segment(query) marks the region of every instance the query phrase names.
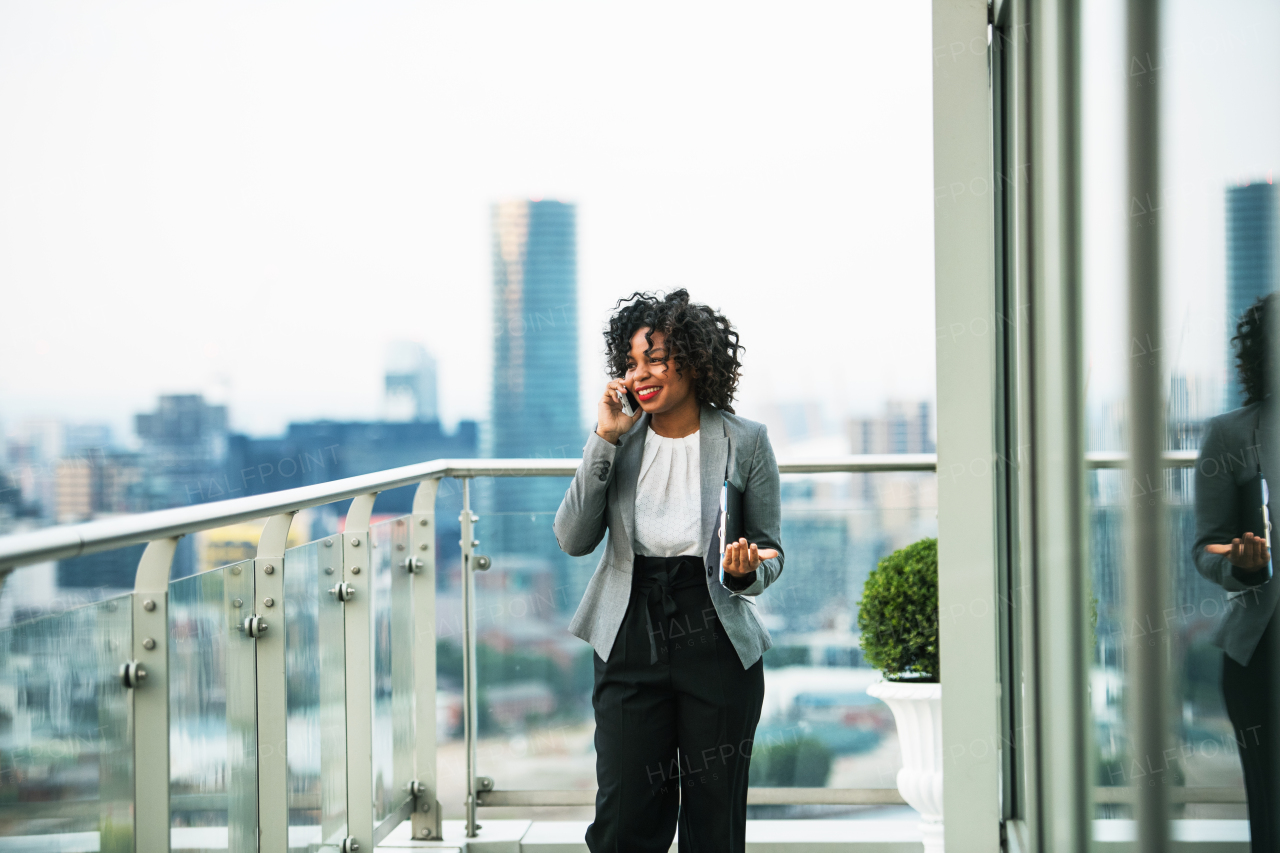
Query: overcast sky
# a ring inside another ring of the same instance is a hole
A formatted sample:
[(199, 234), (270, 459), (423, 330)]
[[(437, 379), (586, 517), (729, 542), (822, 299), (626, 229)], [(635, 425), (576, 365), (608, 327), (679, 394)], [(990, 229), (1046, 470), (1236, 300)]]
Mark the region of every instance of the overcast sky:
[[(885, 397), (932, 398), (934, 382), (929, 3), (925, 0), (794, 4), (499, 2), (258, 3), (8, 2), (0, 5), (0, 274), (6, 323), (0, 339), (0, 426), (35, 416), (111, 421), (127, 439), (131, 413), (151, 408), (158, 393), (200, 392), (231, 405), (234, 427), (261, 434), (279, 431), (289, 419), (378, 417), (387, 343), (415, 339), (436, 353), (445, 420), (488, 415), (491, 365), (490, 203), (508, 197), (558, 198), (578, 204), (583, 418), (603, 381), (599, 331), (615, 298), (632, 290), (686, 287), (733, 318), (748, 348), (741, 409), (751, 415), (778, 401), (822, 400), (836, 412), (876, 410)], [(1176, 347), (1167, 360), (1191, 371), (1222, 372), (1224, 272), (1222, 198), (1226, 182), (1255, 178), (1277, 165), (1280, 10), (1269, 0), (1220, 5), (1204, 0), (1170, 2), (1165, 167), (1169, 188), (1166, 316)], [(1128, 72), (1115, 3), (1092, 0), (1086, 4), (1086, 219), (1090, 398), (1106, 400), (1123, 392), (1122, 260), (1128, 207), (1118, 166), (1120, 109)]]
[(385, 346), (393, 339), (418, 339), (437, 355), (445, 420), (487, 416), (491, 366), (490, 203), (508, 197), (556, 198), (577, 203), (584, 418), (603, 381), (600, 329), (615, 298), (632, 290), (683, 287), (729, 314), (747, 347), (743, 409), (778, 400), (825, 399), (839, 410), (873, 410), (885, 396), (933, 396), (930, 42), (928, 1), (777, 4), (415, 3), (6, 3), (0, 6), (0, 273), (8, 322), (0, 343), (0, 417), (7, 425), (37, 414), (123, 423), (162, 392), (197, 391), (230, 403), (235, 427), (267, 434), (293, 419), (378, 417)]

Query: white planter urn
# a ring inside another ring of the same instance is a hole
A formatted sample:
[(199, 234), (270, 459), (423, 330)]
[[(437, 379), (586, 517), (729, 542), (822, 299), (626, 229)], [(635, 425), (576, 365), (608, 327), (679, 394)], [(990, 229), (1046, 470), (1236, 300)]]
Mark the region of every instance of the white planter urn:
[(881, 682), (867, 687), (868, 694), (885, 702), (893, 712), (898, 732), (903, 764), (897, 775), (897, 787), (904, 800), (922, 815), (921, 828), (924, 853), (940, 853), (944, 850), (943, 829), (943, 756), (941, 710), (941, 683)]

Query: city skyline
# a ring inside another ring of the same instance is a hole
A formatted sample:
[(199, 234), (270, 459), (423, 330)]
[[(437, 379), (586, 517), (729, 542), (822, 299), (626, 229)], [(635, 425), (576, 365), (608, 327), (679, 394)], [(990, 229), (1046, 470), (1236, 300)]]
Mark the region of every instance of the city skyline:
[[(489, 417), (491, 348), (476, 340), (489, 316), (488, 205), (502, 197), (560, 198), (578, 206), (580, 235), (579, 363), (584, 420), (603, 374), (598, 331), (614, 301), (632, 290), (685, 287), (735, 320), (746, 344), (742, 410), (827, 397), (869, 413), (887, 399), (932, 396), (933, 335), (902, 339), (902, 319), (932, 315), (932, 242), (928, 73), (928, 3), (850, 4), (777, 21), (742, 10), (696, 9), (683, 32), (618, 11), (565, 2), (540, 11), (504, 6), (501, 13), (392, 3), (373, 13), (335, 10), (313, 19), (259, 15), (248, 42), (237, 10), (172, 12), (158, 38), (130, 6), (86, 10), (86, 27), (68, 32), (48, 9), (0, 10), (0, 108), (14, 118), (0, 144), (0, 162), (15, 163), (0, 209), (0, 276), (12, 284), (13, 315), (31, 318), (0, 341), (0, 361), (25, 367), (0, 377), (0, 427), (39, 417), (108, 421), (125, 437), (130, 417), (164, 393), (198, 393), (231, 409), (238, 431), (277, 434), (292, 419), (353, 420), (378, 416), (383, 346), (392, 339), (414, 339), (438, 356), (440, 415), (447, 424)], [(1249, 50), (1277, 11), (1261, 1), (1206, 21), (1181, 0), (1167, 10), (1172, 39), (1199, 47), (1165, 59), (1171, 85), (1212, 116), (1171, 103), (1164, 156), (1169, 185), (1166, 326), (1178, 370), (1220, 372), (1226, 323), (1195, 320), (1226, 315), (1223, 186), (1268, 179), (1280, 118), (1253, 107), (1220, 58), (1230, 53), (1258, 80), (1276, 77), (1275, 52)], [(1087, 328), (1091, 401), (1118, 398), (1125, 348), (1119, 290), (1128, 202), (1115, 196), (1119, 164), (1108, 153), (1119, 130), (1121, 47), (1115, 10), (1094, 2), (1083, 9), (1094, 33), (1082, 69), (1090, 135), (1085, 139)], [(648, 49), (661, 49), (672, 61), (651, 70), (630, 45), (590, 37), (623, 25)], [(156, 97), (170, 107), (150, 146), (139, 146), (130, 128), (148, 126)], [(868, 28), (895, 31), (895, 46), (865, 40), (849, 52), (845, 35)], [(896, 134), (866, 134), (864, 123), (893, 111)], [(230, 81), (216, 71), (228, 51), (240, 56), (244, 74)], [(735, 37), (685, 50), (708, 27)], [(43, 320), (66, 305), (78, 306), (57, 327)], [(336, 110), (353, 118), (339, 130), (324, 122)], [(446, 32), (485, 33), (481, 40), (445, 38)], [(91, 134), (74, 116), (95, 115)], [(293, 367), (283, 383), (274, 365)], [(871, 75), (877, 86), (848, 86)]]
[[(382, 395), (382, 353), (390, 339), (416, 340), (437, 356), (442, 420), (488, 419), (491, 394), (489, 206), (502, 197), (560, 199), (578, 207), (581, 418), (604, 380), (601, 328), (615, 300), (636, 290), (689, 289), (694, 298), (721, 308), (739, 328), (746, 347), (742, 405), (829, 394), (873, 408), (882, 397), (931, 395), (934, 345), (926, 328), (886, 371), (878, 354), (901, 345), (901, 331), (875, 319), (933, 311), (929, 4), (831, 6), (782, 21), (759, 10), (710, 5), (679, 11), (686, 26), (671, 28), (665, 16), (579, 3), (475, 8), (390, 2), (377, 10), (333, 9), (302, 20), (288, 12), (169, 10), (162, 27), (129, 5), (85, 10), (85, 26), (69, 32), (40, 7), (0, 17), (0, 108), (12, 119), (0, 143), (0, 162), (14, 164), (0, 208), (0, 276), (12, 284), (14, 315), (29, 317), (0, 342), (0, 362), (30, 366), (0, 377), (0, 421), (88, 413), (122, 427), (161, 393), (197, 393), (230, 409), (236, 430), (270, 436), (293, 420), (376, 418)], [(892, 30), (893, 46), (868, 38), (850, 51), (847, 34)], [(68, 303), (78, 307), (57, 329), (37, 319)], [(865, 125), (892, 116), (896, 134), (868, 134)], [(239, 74), (223, 74), (227, 55), (237, 55)], [(165, 121), (155, 124), (155, 100), (166, 103)], [(74, 117), (96, 115), (91, 133)], [(143, 146), (132, 129), (150, 127)]]

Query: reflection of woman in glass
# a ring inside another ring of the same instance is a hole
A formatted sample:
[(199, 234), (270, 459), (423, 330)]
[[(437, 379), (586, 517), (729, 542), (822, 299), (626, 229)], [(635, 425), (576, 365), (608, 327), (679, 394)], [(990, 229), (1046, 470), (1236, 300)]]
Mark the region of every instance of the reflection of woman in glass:
[[(680, 851), (744, 851), (749, 759), (764, 692), (762, 655), (772, 644), (752, 601), (781, 573), (779, 472), (764, 425), (735, 416), (731, 406), (740, 373), (738, 336), (726, 318), (678, 290), (661, 299), (640, 293), (621, 301), (605, 332), (610, 379), (598, 404), (598, 425), (586, 444), (583, 461), (557, 513), (554, 528), (561, 549), (572, 555), (589, 555), (608, 532), (608, 543), (569, 629), (593, 645), (598, 792), (595, 818), (585, 839), (592, 852), (667, 851), (678, 826)], [(720, 578), (719, 504), (725, 479), (742, 491), (741, 538), (727, 544), (723, 584)], [(627, 416), (617, 395), (629, 391), (639, 408)]]
[(1234, 728), (1244, 773), (1253, 851), (1280, 850), (1280, 816), (1273, 810), (1276, 733), (1271, 717), (1275, 713), (1273, 635), (1278, 629), (1273, 618), (1280, 584), (1270, 582), (1271, 566), (1262, 511), (1266, 482), (1279, 485), (1270, 426), (1270, 344), (1268, 332), (1273, 319), (1275, 296), (1266, 296), (1244, 312), (1234, 337), (1239, 379), (1247, 398), (1244, 406), (1208, 420), (1195, 472), (1196, 540), (1192, 550), (1198, 572), (1227, 591), (1226, 610), (1212, 640), (1224, 650), (1222, 685), (1227, 712)]

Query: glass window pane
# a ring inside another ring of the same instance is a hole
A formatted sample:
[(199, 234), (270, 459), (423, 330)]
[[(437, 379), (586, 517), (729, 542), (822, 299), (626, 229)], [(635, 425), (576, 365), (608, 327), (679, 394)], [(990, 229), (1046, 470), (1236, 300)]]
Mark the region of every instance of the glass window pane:
[[(1252, 447), (1259, 443), (1246, 423), (1258, 407), (1242, 383), (1231, 340), (1246, 309), (1276, 288), (1278, 221), (1274, 171), (1280, 162), (1280, 120), (1274, 110), (1257, 108), (1280, 96), (1280, 59), (1270, 45), (1280, 28), (1280, 9), (1268, 3), (1223, 5), (1200, 0), (1167, 0), (1161, 4), (1159, 55), (1133, 58), (1126, 51), (1123, 7), (1093, 0), (1083, 5), (1082, 115), (1083, 259), (1086, 332), (1088, 450), (1128, 450), (1127, 377), (1132, 358), (1159, 358), (1163, 372), (1166, 451), (1203, 454), (1197, 467), (1174, 468), (1154, 487), (1139, 488), (1120, 471), (1095, 471), (1089, 479), (1090, 557), (1097, 616), (1090, 696), (1096, 743), (1099, 817), (1130, 817), (1129, 798), (1117, 787), (1162, 784), (1173, 789), (1173, 818), (1245, 818), (1241, 728), (1228, 715), (1223, 672), (1243, 665), (1232, 659), (1230, 600), (1241, 595), (1229, 559), (1216, 559), (1200, 546), (1224, 544), (1255, 525), (1230, 507), (1253, 503), (1245, 495), (1258, 469)], [(1161, 500), (1166, 510), (1166, 559), (1172, 599), (1163, 626), (1135, 625), (1125, 597), (1125, 508), (1145, 499)], [(1167, 642), (1170, 665), (1168, 742), (1176, 757), (1146, 762), (1133, 754), (1126, 719), (1126, 648), (1150, 640)], [(1132, 340), (1125, 325), (1126, 237), (1140, 229), (1159, 229), (1162, 300), (1161, 341)], [(1146, 85), (1160, 86), (1160, 187), (1134, 198), (1125, 190), (1125, 93)], [(1236, 802), (1200, 803), (1195, 788), (1234, 788)], [(1250, 464), (1224, 467), (1209, 458), (1225, 452)]]

